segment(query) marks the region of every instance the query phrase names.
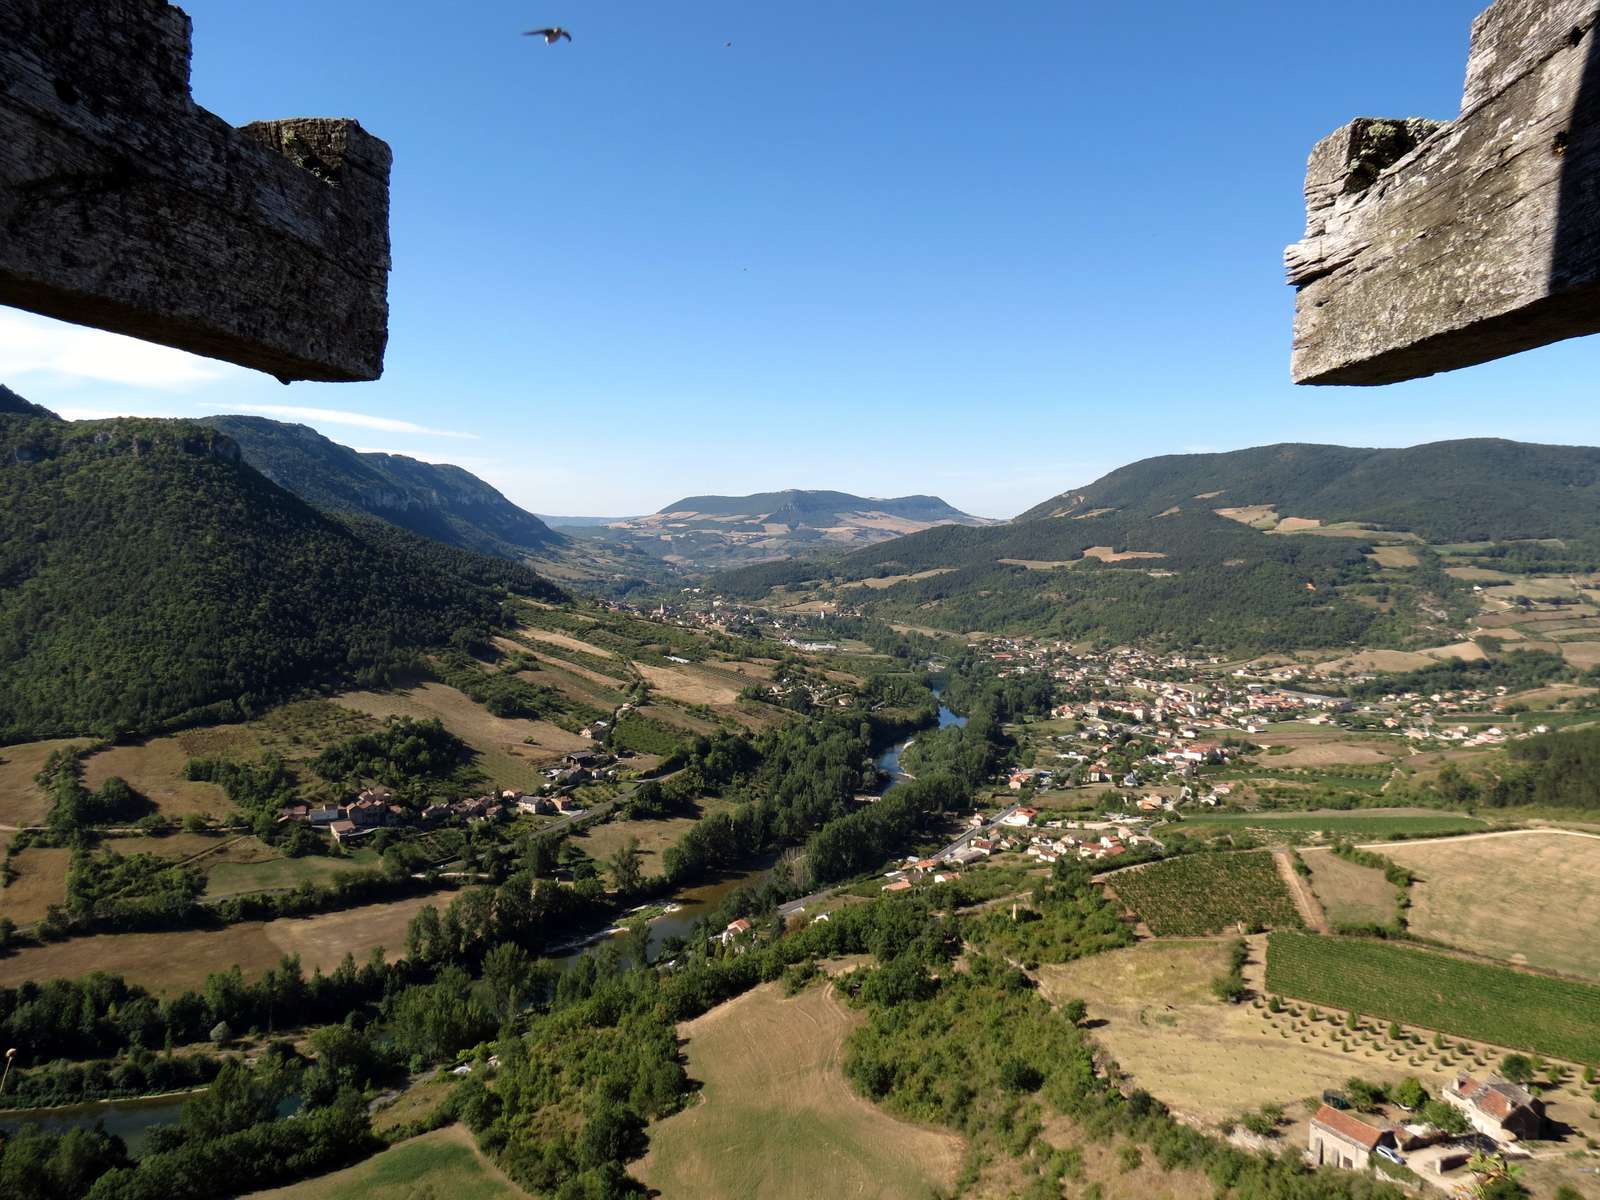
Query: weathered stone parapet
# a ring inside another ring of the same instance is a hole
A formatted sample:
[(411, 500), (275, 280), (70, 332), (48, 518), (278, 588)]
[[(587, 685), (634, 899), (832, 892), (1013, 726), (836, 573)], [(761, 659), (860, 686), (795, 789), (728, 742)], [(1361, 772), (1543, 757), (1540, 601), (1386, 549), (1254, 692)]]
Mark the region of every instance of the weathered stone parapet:
[(180, 9), (158, 0), (0, 0), (0, 302), (244, 365), (289, 380), (365, 381), (380, 377), (387, 338), (389, 148), (351, 119), (302, 119), (256, 123), (238, 130), (193, 103), (189, 89), (190, 21)]
[(1383, 384), (1467, 366), (1600, 329), (1600, 0), (1499, 0), (1474, 22), (1462, 113), (1453, 121), (1358, 119), (1318, 143), (1307, 166), (1307, 235), (1284, 254), (1289, 280), (1298, 289), (1291, 374), (1297, 383)]

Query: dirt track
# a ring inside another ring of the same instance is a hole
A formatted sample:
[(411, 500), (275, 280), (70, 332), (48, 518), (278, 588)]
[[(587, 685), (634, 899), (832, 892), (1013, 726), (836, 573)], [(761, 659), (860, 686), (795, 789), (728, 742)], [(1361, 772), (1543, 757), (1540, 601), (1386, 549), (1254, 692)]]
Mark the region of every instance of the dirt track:
[(1273, 850), (1274, 863), (1307, 927), (1319, 933), (1328, 934), (1331, 930), (1321, 906), (1306, 885), (1304, 879), (1296, 872), (1290, 851), (1282, 849)]

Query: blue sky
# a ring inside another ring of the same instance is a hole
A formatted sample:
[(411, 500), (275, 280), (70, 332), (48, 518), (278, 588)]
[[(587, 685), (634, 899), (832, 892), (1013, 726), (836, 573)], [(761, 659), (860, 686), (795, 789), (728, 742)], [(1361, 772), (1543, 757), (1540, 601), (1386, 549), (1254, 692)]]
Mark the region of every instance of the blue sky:
[[(1315, 140), (1355, 115), (1451, 117), (1458, 109), (1470, 21), (1485, 0), (1344, 1), (1334, 9), (1283, 3), (1092, 5), (1059, 0), (957, 5), (934, 0), (806, 3), (484, 0), (457, 6), (378, 0), (185, 0), (195, 25), (195, 98), (232, 122), (297, 115), (354, 115), (395, 148), (391, 341), (384, 380), (363, 385), (294, 385), (0, 310), (0, 379), (69, 415), (262, 411), (304, 420), (342, 443), (459, 463), (541, 513), (620, 515), (653, 510), (683, 494), (824, 486), (880, 496), (929, 491), (977, 514), (1006, 516), (1141, 456), (1294, 440), (1385, 446), (1480, 434), (1600, 443), (1594, 344), (1579, 340), (1444, 377), (1382, 389), (1294, 389), (1287, 375), (1293, 297), (1280, 269), (1283, 245), (1301, 236), (1303, 160)], [(519, 31), (548, 23), (571, 28), (575, 41), (549, 48)]]

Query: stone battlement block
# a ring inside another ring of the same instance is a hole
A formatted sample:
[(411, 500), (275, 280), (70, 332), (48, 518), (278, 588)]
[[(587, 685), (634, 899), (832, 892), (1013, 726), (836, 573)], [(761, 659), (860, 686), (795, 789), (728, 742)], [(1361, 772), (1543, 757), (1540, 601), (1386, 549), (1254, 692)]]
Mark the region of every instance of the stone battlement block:
[(1497, 0), (1473, 24), (1462, 110), (1454, 121), (1358, 119), (1318, 143), (1307, 166), (1307, 235), (1284, 254), (1289, 282), (1298, 289), (1292, 362), (1295, 383), (1382, 385), (1464, 367), (1600, 329), (1600, 0)]
[(357, 381), (380, 377), (387, 338), (390, 149), (351, 119), (302, 119), (262, 122), (237, 129), (196, 105), (190, 95), (191, 24), (183, 11), (160, 0), (0, 0), (0, 303), (248, 366), (290, 380)]

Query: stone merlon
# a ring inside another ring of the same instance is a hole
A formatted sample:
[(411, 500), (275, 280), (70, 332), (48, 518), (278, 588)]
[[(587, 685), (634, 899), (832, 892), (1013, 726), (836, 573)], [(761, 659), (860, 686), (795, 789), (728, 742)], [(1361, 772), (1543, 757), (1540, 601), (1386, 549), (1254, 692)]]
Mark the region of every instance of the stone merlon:
[(1318, 143), (1307, 166), (1307, 234), (1284, 255), (1289, 282), (1298, 289), (1292, 363), (1295, 383), (1382, 385), (1464, 367), (1600, 329), (1600, 0), (1498, 0), (1473, 23), (1462, 109), (1454, 121), (1359, 118)]
[(261, 122), (237, 129), (196, 105), (190, 95), (191, 24), (184, 12), (160, 0), (0, 0), (0, 303), (248, 366), (288, 380), (358, 381), (380, 377), (387, 338), (390, 149), (351, 119), (301, 119)]

